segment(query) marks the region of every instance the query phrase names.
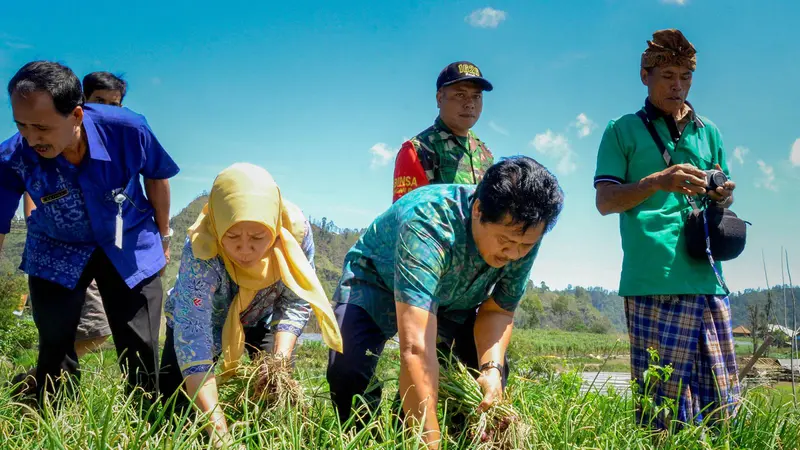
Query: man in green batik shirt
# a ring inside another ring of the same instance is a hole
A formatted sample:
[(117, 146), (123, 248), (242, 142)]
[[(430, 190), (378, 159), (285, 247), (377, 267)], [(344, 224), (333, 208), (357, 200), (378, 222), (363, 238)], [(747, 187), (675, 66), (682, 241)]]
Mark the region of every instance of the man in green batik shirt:
[(330, 352), (327, 374), (333, 404), (343, 424), (351, 417), (353, 398), (361, 395), (368, 407), (356, 413), (356, 424), (361, 427), (369, 413), (378, 409), (382, 393), (381, 383), (371, 383), (381, 353), (387, 341), (397, 334), (399, 338), (400, 367), (398, 400), (402, 402), (404, 414), (421, 421), (424, 415), (423, 432), (429, 449), (437, 448), (439, 425), (436, 412), (439, 367), (441, 363), (447, 364), (450, 354), (475, 371), (483, 394), (482, 410), (500, 398), (508, 376), (506, 351), (513, 326), (514, 313), (523, 295), (543, 236), (554, 227), (563, 205), (563, 193), (555, 177), (534, 159), (521, 156), (503, 160), (492, 166), (478, 185), (450, 184), (431, 185), (416, 189), (395, 203), (372, 223), (345, 257), (343, 272), (334, 295), (336, 320), (342, 332), (343, 353)]

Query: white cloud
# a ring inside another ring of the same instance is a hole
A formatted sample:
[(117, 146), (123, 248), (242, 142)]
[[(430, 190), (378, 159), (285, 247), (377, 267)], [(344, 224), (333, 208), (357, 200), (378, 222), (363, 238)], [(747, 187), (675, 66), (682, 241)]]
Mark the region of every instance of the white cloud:
[(740, 163), (738, 164), (744, 165), (744, 157), (750, 153), (750, 152), (749, 148), (738, 146), (734, 149), (733, 155), (735, 159)]
[(0, 43), (1, 41), (0, 47), (5, 47), (14, 50), (21, 50), (32, 49), (34, 46), (26, 42), (20, 37), (3, 32), (0, 32)]
[(682, 6), (686, 5), (688, 2), (688, 0), (660, 0), (663, 2), (661, 3), (672, 4)]
[(757, 163), (761, 172), (762, 172), (763, 177), (756, 182), (756, 187), (771, 190), (777, 192), (778, 190), (777, 185), (775, 185), (775, 179), (776, 179), (773, 167), (767, 164), (762, 160), (758, 160)]
[(395, 155), (397, 150), (390, 148), (387, 144), (383, 143), (376, 143), (370, 148), (370, 152), (372, 155), (371, 168), (383, 167), (387, 165), (391, 162)]
[(588, 137), (597, 126), (585, 113), (580, 113), (577, 117), (575, 122), (571, 125), (578, 129), (578, 136), (581, 138)]
[(475, 10), (468, 16), (464, 20), (474, 27), (485, 28), (496, 28), (506, 17), (506, 12), (494, 9), (490, 7), (486, 7), (486, 8)]
[(502, 127), (493, 121), (491, 119), (489, 122), (489, 127), (496, 132), (503, 135), (508, 136), (509, 134), (508, 130)]
[(791, 150), (790, 156), (790, 160), (793, 166), (800, 166), (800, 137), (794, 143)]
[(533, 148), (540, 153), (558, 160), (556, 171), (561, 174), (569, 174), (575, 171), (577, 167), (575, 162), (576, 154), (571, 148), (569, 141), (564, 135), (554, 133), (549, 129), (544, 133), (537, 134), (530, 143)]
[(13, 49), (20, 50), (30, 49), (34, 47), (33, 46), (29, 44), (23, 42), (17, 41), (5, 41), (4, 43), (6, 47)]

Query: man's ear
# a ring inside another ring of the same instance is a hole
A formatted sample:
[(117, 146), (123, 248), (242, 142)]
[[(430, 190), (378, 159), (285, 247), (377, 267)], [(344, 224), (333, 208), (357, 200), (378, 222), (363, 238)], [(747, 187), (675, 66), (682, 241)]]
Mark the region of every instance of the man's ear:
[(643, 85), (648, 86), (648, 78), (650, 74), (649, 73), (647, 69), (642, 68), (640, 71), (640, 77), (643, 84)]
[(472, 207), (471, 214), (472, 220), (479, 221), (480, 221), (481, 217), (480, 206), (480, 200), (476, 199)]
[(70, 114), (75, 120), (76, 121), (76, 125), (78, 125), (82, 124), (83, 116), (84, 116), (84, 112), (81, 106), (76, 106), (72, 112)]

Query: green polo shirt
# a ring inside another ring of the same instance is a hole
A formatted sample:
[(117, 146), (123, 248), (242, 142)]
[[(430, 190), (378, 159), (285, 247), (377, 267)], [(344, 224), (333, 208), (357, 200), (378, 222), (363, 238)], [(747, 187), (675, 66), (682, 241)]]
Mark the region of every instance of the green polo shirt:
[[(620, 233), (624, 253), (619, 291), (620, 296), (675, 295), (704, 294), (725, 295), (723, 288), (719, 285), (711, 266), (707, 260), (697, 260), (689, 256), (682, 231), (687, 216), (692, 209), (685, 195), (659, 191), (637, 206), (620, 214)], [(640, 118), (634, 114), (628, 114), (609, 122), (599, 146), (594, 183), (609, 182), (620, 184), (637, 182), (647, 176), (663, 170), (667, 167), (662, 155)], [(643, 108), (652, 122), (672, 157), (673, 164), (689, 163), (703, 170), (712, 169), (718, 163), (726, 174), (730, 177), (720, 132), (709, 119), (692, 114), (682, 133), (678, 133), (673, 119), (665, 115), (647, 101)], [(721, 264), (717, 263), (718, 270), (722, 273)]]

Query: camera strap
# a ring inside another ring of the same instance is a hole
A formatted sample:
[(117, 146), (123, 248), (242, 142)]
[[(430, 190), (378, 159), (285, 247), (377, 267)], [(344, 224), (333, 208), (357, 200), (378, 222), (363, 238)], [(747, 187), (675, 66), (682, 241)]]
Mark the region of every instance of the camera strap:
[[(640, 110), (635, 114), (641, 119), (656, 145), (662, 156), (668, 168), (672, 165), (672, 158), (668, 150), (656, 130), (654, 125), (647, 115), (644, 110)], [(687, 195), (687, 199), (693, 210), (699, 210), (699, 209), (695, 201), (692, 197)]]
[(715, 263), (710, 247), (710, 238), (708, 226), (708, 222), (706, 214), (706, 209), (702, 210), (703, 219), (703, 223), (705, 238), (705, 242), (706, 246), (705, 251), (709, 262), (713, 270), (718, 282), (725, 292), (727, 295), (731, 294), (722, 276), (717, 269)]
[[(659, 150), (668, 168), (672, 165), (672, 159), (665, 145), (656, 130), (652, 122), (643, 110), (640, 110), (635, 114), (641, 119)], [(702, 213), (706, 247), (705, 252), (709, 262), (718, 282), (726, 293), (726, 295), (731, 294), (722, 276), (717, 269), (715, 263), (710, 247), (710, 238), (706, 213), (706, 209), (702, 209)], [(693, 210), (698, 211), (699, 209), (696, 203), (692, 197), (687, 195), (687, 199)]]

